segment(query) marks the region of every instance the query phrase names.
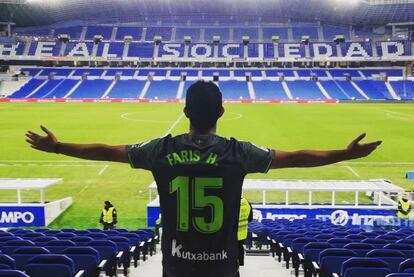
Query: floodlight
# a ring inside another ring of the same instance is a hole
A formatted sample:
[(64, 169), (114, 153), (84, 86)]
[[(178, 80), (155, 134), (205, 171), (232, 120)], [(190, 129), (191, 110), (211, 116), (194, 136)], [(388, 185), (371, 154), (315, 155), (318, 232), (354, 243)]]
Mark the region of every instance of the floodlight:
[(247, 45), (250, 41), (250, 36), (242, 36), (242, 40), (245, 45)]
[(154, 36), (153, 40), (156, 45), (157, 43), (157, 45), (161, 43), (162, 39), (162, 37), (160, 36)]
[(220, 43), (221, 37), (216, 35), (214, 36), (213, 36), (212, 40), (213, 38), (213, 43), (217, 43), (216, 44)]
[(276, 36), (272, 36), (272, 42), (275, 43), (279, 43), (280, 39), (280, 37), (275, 35)]
[(131, 42), (133, 39), (134, 38), (130, 35), (125, 35), (124, 37), (124, 41), (127, 42)]
[(301, 37), (301, 43), (307, 45), (308, 44), (310, 40), (310, 36), (309, 35), (305, 35)]
[(190, 36), (184, 36), (184, 38), (183, 38), (185, 43), (187, 43), (185, 44), (191, 43), (192, 37)]
[(94, 35), (93, 40), (95, 44), (97, 44), (103, 41), (103, 36), (101, 35)]

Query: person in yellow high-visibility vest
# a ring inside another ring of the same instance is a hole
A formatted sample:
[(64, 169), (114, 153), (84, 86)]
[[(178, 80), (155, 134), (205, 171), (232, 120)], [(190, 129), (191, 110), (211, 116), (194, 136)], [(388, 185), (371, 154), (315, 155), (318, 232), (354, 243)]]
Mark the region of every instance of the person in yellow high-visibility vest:
[(115, 226), (117, 223), (117, 212), (115, 208), (110, 202), (111, 201), (105, 201), (104, 203), (104, 207), (101, 214), (100, 221), (103, 225), (104, 230), (109, 230), (115, 228)]
[(405, 220), (409, 220), (411, 215), (411, 201), (409, 201), (408, 196), (407, 194), (404, 194), (400, 200), (399, 198), (398, 204), (397, 217), (402, 220), (405, 221)]
[(248, 222), (252, 221), (253, 217), (253, 211), (252, 207), (250, 203), (247, 199), (243, 197), (241, 200), (240, 205), (239, 221), (238, 228), (238, 234), (239, 249), (239, 253), (238, 257), (239, 265), (242, 266), (244, 265), (244, 243), (247, 237), (248, 233)]

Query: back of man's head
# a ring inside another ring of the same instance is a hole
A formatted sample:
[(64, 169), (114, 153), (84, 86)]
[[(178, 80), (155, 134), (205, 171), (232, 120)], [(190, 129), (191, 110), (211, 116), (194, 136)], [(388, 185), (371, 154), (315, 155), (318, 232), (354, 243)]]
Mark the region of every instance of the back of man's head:
[(199, 130), (205, 130), (213, 128), (215, 126), (218, 119), (222, 114), (222, 94), (219, 89), (217, 85), (212, 82), (208, 82), (200, 80), (196, 82), (189, 87), (187, 91), (185, 112), (191, 123), (193, 127)]

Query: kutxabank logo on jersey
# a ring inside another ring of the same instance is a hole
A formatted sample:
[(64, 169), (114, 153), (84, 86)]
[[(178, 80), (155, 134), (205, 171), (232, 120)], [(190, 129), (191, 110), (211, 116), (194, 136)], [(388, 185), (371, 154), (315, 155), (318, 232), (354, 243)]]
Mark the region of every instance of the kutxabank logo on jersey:
[(203, 252), (193, 252), (185, 250), (185, 248), (182, 244), (178, 243), (177, 243), (176, 239), (173, 239), (172, 242), (171, 252), (171, 256), (174, 257), (185, 260), (194, 261), (220, 261), (227, 260), (228, 258), (227, 253), (224, 249), (218, 252), (214, 252), (214, 253), (202, 251)]

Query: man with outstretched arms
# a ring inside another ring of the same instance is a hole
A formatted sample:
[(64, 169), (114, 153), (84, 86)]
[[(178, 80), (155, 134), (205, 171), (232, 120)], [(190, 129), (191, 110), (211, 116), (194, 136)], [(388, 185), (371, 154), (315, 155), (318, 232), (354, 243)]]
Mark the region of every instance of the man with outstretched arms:
[(249, 142), (239, 141), (233, 138), (227, 139), (216, 134), (216, 122), (223, 114), (222, 95), (218, 87), (212, 82), (197, 81), (188, 89), (184, 113), (190, 121), (190, 129), (188, 133), (173, 137), (169, 135), (142, 144), (113, 146), (101, 144), (74, 144), (59, 142), (52, 132), (41, 126), (47, 136), (42, 136), (30, 131), (26, 134), (28, 143), (34, 148), (42, 151), (56, 153), (86, 159), (128, 163), (134, 168), (139, 168), (151, 171), (157, 184), (163, 223), (162, 251), (163, 255), (163, 277), (238, 277), (238, 245), (237, 236), (242, 184), (245, 177), (248, 173), (266, 172), (270, 169), (293, 167), (314, 167), (367, 156), (380, 145), (382, 141), (360, 144), (365, 135), (361, 135), (349, 144), (346, 149), (326, 151), (304, 150), (290, 152), (261, 148)]

